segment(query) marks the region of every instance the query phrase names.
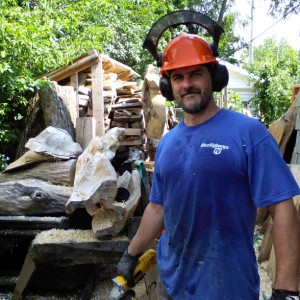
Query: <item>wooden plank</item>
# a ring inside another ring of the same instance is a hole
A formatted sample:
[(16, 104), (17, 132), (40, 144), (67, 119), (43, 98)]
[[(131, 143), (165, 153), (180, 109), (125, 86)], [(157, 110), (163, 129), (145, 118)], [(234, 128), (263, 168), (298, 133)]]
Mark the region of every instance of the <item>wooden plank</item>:
[[(275, 279), (276, 263), (274, 246), (272, 246), (271, 250), (268, 264), (268, 268), (270, 272), (271, 275), (272, 283), (274, 283)], [(298, 184), (300, 184), (300, 165), (292, 164), (289, 165), (291, 172), (292, 172), (294, 177)], [(295, 206), (298, 212), (299, 218), (300, 216), (300, 196), (294, 196), (293, 199)], [(299, 290), (300, 288), (300, 277), (299, 279)]]
[(269, 273), (272, 281), (272, 285), (274, 285), (275, 279), (276, 268), (275, 255), (274, 246), (272, 246), (269, 259), (268, 266)]
[(124, 102), (126, 103), (112, 105), (112, 110), (116, 110), (132, 108), (141, 108), (142, 106), (142, 102), (140, 101), (136, 101), (132, 103), (128, 103)]
[[(56, 228), (63, 229), (67, 228), (69, 226), (68, 221), (68, 217), (64, 216), (57, 217), (53, 216), (38, 217), (36, 216), (0, 216), (0, 227), (3, 231), (3, 229), (18, 230), (34, 230), (36, 229), (43, 230)], [(0, 233), (1, 235), (1, 230)]]
[[(117, 73), (118, 74), (126, 70), (125, 74), (122, 75), (122, 76), (121, 80), (124, 76), (126, 81), (131, 79), (133, 77), (140, 77), (140, 75), (132, 70), (129, 66), (122, 64), (122, 63), (115, 60), (106, 55), (102, 54), (101, 55), (102, 61), (106, 63), (107, 61), (111, 62), (111, 66), (113, 66), (113, 68), (111, 68), (113, 73)], [(108, 72), (108, 70), (105, 71)], [(125, 76), (126, 74), (126, 78)]]
[(23, 266), (16, 285), (13, 294), (12, 300), (16, 300), (20, 299), (24, 290), (28, 284), (29, 281), (36, 268), (36, 265), (32, 257), (30, 252), (28, 252), (25, 259)]
[(32, 242), (30, 250), (33, 259), (37, 264), (37, 262), (53, 264), (59, 266), (69, 266), (81, 264), (89, 264), (93, 263), (98, 264), (102, 263), (104, 264), (117, 263), (121, 255), (127, 248), (129, 244), (129, 239), (124, 235), (111, 238), (107, 240), (102, 240), (96, 239), (92, 230), (60, 230), (54, 229), (39, 233)]
[(133, 103), (137, 101), (141, 101), (140, 100), (141, 97), (137, 98), (129, 97), (131, 98), (123, 98), (122, 96), (118, 96), (118, 98), (117, 103), (120, 104), (125, 102), (126, 103)]
[(114, 117), (114, 121), (119, 122), (135, 122), (140, 121), (142, 120), (142, 116), (141, 115), (137, 116), (139, 115), (131, 115), (133, 116), (128, 116)]
[(76, 130), (76, 142), (80, 144), (83, 150), (87, 147), (90, 142), (96, 135), (96, 119), (92, 117), (81, 117), (83, 118), (78, 118), (76, 122), (77, 123)]
[(269, 218), (267, 222), (267, 227), (265, 232), (264, 235), (261, 247), (258, 258), (258, 262), (261, 263), (269, 259), (273, 243), (273, 236), (272, 223), (272, 219), (269, 215)]
[(295, 84), (292, 88), (292, 101), (294, 101), (299, 93), (300, 88), (300, 84)]
[(116, 264), (119, 260), (123, 252), (128, 248), (129, 240), (126, 236), (122, 236), (114, 237), (108, 240), (100, 240), (96, 239), (92, 230), (57, 230), (55, 229), (42, 232), (37, 235), (31, 244), (25, 260), (13, 294), (13, 300), (19, 300), (30, 279), (38, 264), (39, 263), (56, 265), (57, 266), (70, 266), (82, 264)]
[(120, 145), (123, 146), (134, 146), (143, 145), (143, 144), (142, 140), (133, 140), (131, 141), (126, 141), (120, 142)]
[[(79, 107), (78, 90), (78, 74), (77, 72), (75, 73), (74, 74), (70, 76), (70, 85), (74, 87), (76, 94), (76, 112), (75, 121), (79, 116)], [(74, 127), (76, 127), (76, 124), (74, 124)]]
[(50, 79), (51, 80), (59, 82), (60, 81), (72, 75), (77, 72), (77, 73), (81, 71), (90, 67), (98, 61), (99, 61), (99, 55), (96, 50), (92, 50), (92, 51), (80, 57), (76, 60), (70, 65), (69, 66), (58, 69), (46, 74), (45, 74), (40, 77), (46, 77)]
[(295, 128), (295, 125), (299, 108), (297, 107), (295, 102), (292, 103), (292, 104), (284, 115), (282, 115), (279, 119), (272, 123), (268, 129), (268, 130), (272, 135), (278, 144), (280, 148), (281, 153), (284, 154), (286, 146)]
[(95, 64), (91, 67), (92, 75), (92, 89), (93, 117), (95, 118), (96, 122), (96, 136), (103, 136), (105, 133), (104, 116), (104, 111), (103, 90), (102, 67), (102, 61), (100, 57), (100, 60)]
[(125, 131), (124, 135), (127, 136), (138, 136), (142, 135), (142, 129), (136, 128), (126, 128)]

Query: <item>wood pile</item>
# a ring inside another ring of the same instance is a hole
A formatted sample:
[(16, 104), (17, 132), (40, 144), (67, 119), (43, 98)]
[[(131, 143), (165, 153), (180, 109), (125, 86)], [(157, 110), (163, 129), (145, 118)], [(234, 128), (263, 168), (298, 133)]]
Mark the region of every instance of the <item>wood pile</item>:
[(142, 104), (142, 94), (141, 90), (137, 88), (136, 82), (119, 82), (117, 85), (117, 95), (116, 99), (114, 103), (111, 107), (111, 111), (110, 115), (111, 123), (110, 127), (120, 127), (125, 128), (124, 138), (120, 141), (122, 146), (142, 146), (145, 141), (144, 133), (145, 129), (144, 118)]
[[(281, 152), (299, 186), (300, 186), (300, 165), (293, 163), (293, 156), (295, 152), (296, 145), (295, 144), (297, 132), (295, 128), (296, 128), (297, 119), (299, 115), (299, 105), (297, 104), (297, 100), (300, 94), (296, 95), (293, 89), (293, 96), (291, 105), (287, 111), (277, 120), (271, 124), (268, 130), (271, 133), (278, 144)], [(273, 283), (275, 279), (275, 268), (276, 264), (275, 259), (275, 255), (273, 242), (272, 223), (272, 219), (266, 206), (258, 209), (256, 223), (260, 227), (260, 231), (263, 236), (262, 243), (258, 257), (258, 262), (261, 263), (268, 260), (268, 267)], [(300, 219), (300, 196), (295, 196), (293, 200), (298, 213)], [(300, 277), (299, 279), (299, 289), (300, 287)]]
[[(104, 120), (105, 130), (106, 132), (113, 127), (121, 127), (126, 129), (121, 145), (124, 146), (142, 146), (144, 143), (144, 119), (142, 107), (142, 93), (135, 81), (126, 81), (118, 79), (116, 74), (112, 73), (104, 73), (103, 78)], [(78, 90), (79, 108), (79, 117), (93, 117), (93, 109), (91, 83), (91, 73), (87, 73), (84, 81)]]
[[(23, 265), (15, 290), (13, 299), (19, 299), (30, 280), (39, 263), (61, 266), (73, 266), (87, 264), (102, 264), (106, 266), (117, 262), (129, 243), (125, 228), (129, 219), (133, 216), (136, 208), (141, 198), (141, 179), (138, 170), (126, 171), (120, 176), (110, 162), (114, 157), (119, 145), (119, 138), (126, 129), (117, 127), (111, 129), (102, 137), (95, 137), (83, 152), (79, 144), (75, 143), (66, 131), (58, 128), (48, 127), (35, 138), (29, 140), (26, 144), (27, 151), (21, 157), (11, 164), (0, 178), (0, 202), (1, 214), (5, 216), (1, 221), (16, 230), (16, 222), (31, 227), (33, 220), (40, 228), (51, 229), (41, 234), (50, 238), (46, 242), (42, 241), (40, 246), (36, 247), (36, 238), (32, 243)], [(81, 231), (76, 230), (74, 236), (79, 237), (77, 233), (81, 232), (83, 237), (92, 238), (92, 242), (84, 240), (70, 240), (70, 232), (79, 225), (76, 217), (73, 226), (71, 220), (78, 210), (85, 209), (91, 218), (88, 228)], [(12, 248), (17, 248), (19, 244), (9, 241), (24, 234), (24, 226), (21, 233), (17, 232), (12, 236), (7, 237), (7, 231), (0, 230), (0, 238), (3, 255)], [(126, 197), (118, 197), (119, 189), (127, 191)], [(57, 215), (65, 217), (62, 221), (53, 220)], [(59, 233), (59, 239), (54, 239), (53, 232)], [(33, 238), (36, 233), (40, 238), (39, 231), (35, 231), (29, 238)], [(54, 171), (51, 177), (46, 175), (49, 170)], [(45, 169), (41, 171), (39, 164), (43, 164)], [(74, 180), (68, 180), (68, 173)], [(55, 228), (62, 229), (58, 231), (50, 231)], [(49, 180), (56, 181), (55, 186)], [(61, 249), (58, 253), (54, 254), (57, 249)], [(73, 167), (76, 158), (76, 168)], [(78, 249), (80, 253), (74, 254)], [(69, 218), (65, 218), (68, 212)]]
[[(0, 206), (5, 217), (2, 221), (6, 222), (12, 215), (15, 222), (9, 226), (14, 227), (19, 218), (30, 227), (34, 218), (37, 227), (64, 229), (62, 233), (63, 240), (45, 246), (46, 251), (53, 252), (53, 247), (58, 247), (63, 243), (64, 255), (69, 256), (65, 246), (72, 248), (78, 247), (86, 254), (89, 262), (96, 262), (91, 254), (91, 246), (96, 251), (100, 261), (108, 263), (113, 250), (113, 262), (116, 262), (128, 243), (126, 234), (132, 238), (143, 211), (138, 210), (143, 196), (140, 174), (134, 167), (134, 161), (145, 159), (144, 153), (145, 131), (142, 92), (137, 85), (132, 72), (112, 60), (100, 57), (93, 52), (66, 67), (52, 72), (47, 76), (51, 81), (51, 88), (41, 88), (31, 100), (26, 121), (26, 127), (20, 142), (17, 158), (0, 177), (0, 195)], [(85, 233), (89, 232), (95, 239), (92, 245), (81, 243), (75, 244), (67, 238), (70, 229), (81, 229), (78, 210), (87, 212), (87, 222), (82, 226)], [(86, 120), (98, 121), (100, 113), (105, 125), (105, 134), (93, 136), (89, 130), (82, 130), (82, 136), (88, 136), (84, 148), (77, 140), (77, 127), (87, 129), (83, 125)], [(25, 261), (14, 299), (18, 299), (35, 269), (35, 260), (29, 252), (29, 258)], [(113, 162), (118, 152), (125, 153), (120, 163)], [(85, 263), (82, 255), (70, 264)], [(96, 99), (103, 99), (104, 109), (99, 109)], [(58, 215), (64, 217), (63, 221), (52, 221)], [(125, 190), (128, 194), (126, 199), (118, 192)], [(99, 256), (99, 244), (104, 247), (100, 252), (103, 257)], [(99, 77), (99, 63), (103, 71)], [(119, 239), (125, 237), (123, 245)], [(106, 246), (111, 250), (107, 254)], [(46, 254), (41, 260), (47, 260)], [(54, 225), (49, 226), (49, 219)], [(2, 232), (0, 238), (7, 233)], [(70, 134), (66, 140), (65, 134)], [(16, 243), (12, 247), (19, 247)], [(20, 233), (16, 232), (13, 238)], [(37, 140), (42, 135), (42, 140)], [(34, 237), (36, 232), (29, 237)], [(50, 130), (50, 134), (44, 134)]]
[[(128, 129), (125, 133), (126, 138), (120, 144), (129, 146), (142, 145), (143, 141), (144, 121), (142, 109), (142, 92), (138, 87), (136, 81), (132, 81), (122, 80), (118, 78), (117, 74), (108, 72), (103, 74), (103, 89), (104, 111), (104, 117), (105, 131), (107, 131), (111, 128), (116, 127), (122, 127)], [(89, 72), (81, 72), (79, 75), (78, 101), (79, 113), (79, 117), (93, 117), (92, 86), (92, 74)], [(72, 85), (70, 81), (67, 85)]]
[[(114, 127), (122, 127), (126, 129), (121, 145), (129, 147), (134, 146), (143, 146), (144, 142), (144, 133), (145, 127), (142, 106), (142, 92), (137, 83), (139, 75), (126, 66), (104, 55), (100, 55), (94, 50), (74, 60), (72, 65), (54, 71), (44, 75), (51, 80), (55, 81), (61, 86), (66, 86), (73, 87), (76, 94), (74, 101), (76, 104), (77, 115), (73, 117), (74, 127), (80, 127), (83, 121), (83, 127), (86, 127), (86, 118), (96, 118), (96, 125), (91, 125), (91, 129), (94, 126), (102, 127), (102, 121), (104, 129), (100, 129), (100, 133), (96, 131), (96, 135), (102, 135), (110, 129)], [(103, 105), (101, 100), (99, 99), (103, 99)]]

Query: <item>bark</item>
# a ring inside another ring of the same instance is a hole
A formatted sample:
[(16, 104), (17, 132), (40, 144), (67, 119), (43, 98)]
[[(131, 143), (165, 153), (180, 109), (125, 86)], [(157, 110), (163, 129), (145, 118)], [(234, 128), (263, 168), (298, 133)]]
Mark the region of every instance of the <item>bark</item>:
[(71, 112), (76, 102), (76, 95), (73, 87), (60, 86), (55, 82), (51, 82), (51, 88), (43, 88), (39, 90), (36, 96), (32, 99), (33, 103), (26, 119), (26, 125), (19, 144), (16, 154), (16, 159), (26, 152), (25, 145), (29, 139), (36, 136), (47, 127), (51, 126), (63, 129), (69, 133), (73, 139), (75, 139), (74, 116), (72, 121)]

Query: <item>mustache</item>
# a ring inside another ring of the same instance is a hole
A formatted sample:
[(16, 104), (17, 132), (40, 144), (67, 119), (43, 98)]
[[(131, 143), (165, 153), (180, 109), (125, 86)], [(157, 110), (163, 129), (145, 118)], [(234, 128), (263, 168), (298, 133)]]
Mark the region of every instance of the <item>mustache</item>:
[(182, 97), (188, 94), (195, 93), (197, 93), (201, 95), (201, 89), (196, 88), (192, 87), (188, 87), (190, 88), (185, 88), (181, 90), (180, 95)]

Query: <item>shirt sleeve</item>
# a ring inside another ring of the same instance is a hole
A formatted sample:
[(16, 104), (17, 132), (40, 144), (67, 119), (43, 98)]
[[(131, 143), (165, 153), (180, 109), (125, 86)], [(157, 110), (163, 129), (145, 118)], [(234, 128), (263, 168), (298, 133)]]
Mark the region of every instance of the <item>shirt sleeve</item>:
[(267, 134), (265, 138), (252, 147), (252, 151), (248, 157), (248, 170), (250, 190), (253, 199), (256, 206), (259, 207), (270, 205), (291, 198), (296, 195), (300, 194), (300, 189), (294, 177), (285, 161), (284, 161), (277, 143), (271, 134)]

